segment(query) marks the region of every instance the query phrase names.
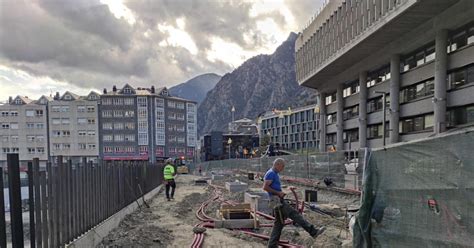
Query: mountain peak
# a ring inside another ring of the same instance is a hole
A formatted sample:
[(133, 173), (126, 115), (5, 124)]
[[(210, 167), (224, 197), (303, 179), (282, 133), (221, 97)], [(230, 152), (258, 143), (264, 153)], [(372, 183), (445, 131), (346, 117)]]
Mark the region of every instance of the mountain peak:
[(217, 83), (221, 78), (221, 76), (214, 73), (204, 73), (206, 74), (199, 75), (183, 83), (177, 85), (170, 88), (170, 93), (175, 96), (195, 101), (199, 104), (202, 102), (208, 92), (209, 91), (214, 88)]

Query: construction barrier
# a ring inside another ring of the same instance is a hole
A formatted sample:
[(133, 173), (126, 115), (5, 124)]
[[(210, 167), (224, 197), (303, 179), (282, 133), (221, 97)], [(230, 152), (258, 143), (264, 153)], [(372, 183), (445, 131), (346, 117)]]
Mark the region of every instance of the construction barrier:
[(365, 169), (362, 203), (354, 229), (353, 247), (471, 247), (474, 243), (474, 128), (465, 131), (398, 145), (372, 151)]

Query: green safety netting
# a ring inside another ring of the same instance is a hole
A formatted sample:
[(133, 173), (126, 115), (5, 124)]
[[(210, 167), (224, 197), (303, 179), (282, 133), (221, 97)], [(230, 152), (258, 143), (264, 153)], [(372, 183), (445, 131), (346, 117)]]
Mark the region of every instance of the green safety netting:
[(364, 174), (364, 179), (362, 203), (354, 228), (353, 247), (474, 247), (474, 133), (472, 129), (464, 132), (446, 135), (442, 137), (426, 139), (418, 142), (408, 143), (370, 152)]

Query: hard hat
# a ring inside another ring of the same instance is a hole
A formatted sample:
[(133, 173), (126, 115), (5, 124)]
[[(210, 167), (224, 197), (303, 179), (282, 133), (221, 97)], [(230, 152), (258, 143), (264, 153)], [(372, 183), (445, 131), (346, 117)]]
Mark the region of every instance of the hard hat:
[(165, 163), (168, 163), (173, 164), (174, 163), (174, 159), (173, 158), (169, 158), (165, 160)]

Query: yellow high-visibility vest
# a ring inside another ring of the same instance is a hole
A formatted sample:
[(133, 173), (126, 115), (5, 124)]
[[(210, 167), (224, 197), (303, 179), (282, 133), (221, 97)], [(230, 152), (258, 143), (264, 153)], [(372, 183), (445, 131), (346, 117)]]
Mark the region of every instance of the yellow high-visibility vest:
[(165, 180), (169, 180), (174, 179), (174, 176), (173, 176), (175, 172), (175, 170), (173, 166), (174, 165), (167, 164), (164, 168), (163, 175), (164, 173), (164, 178)]

